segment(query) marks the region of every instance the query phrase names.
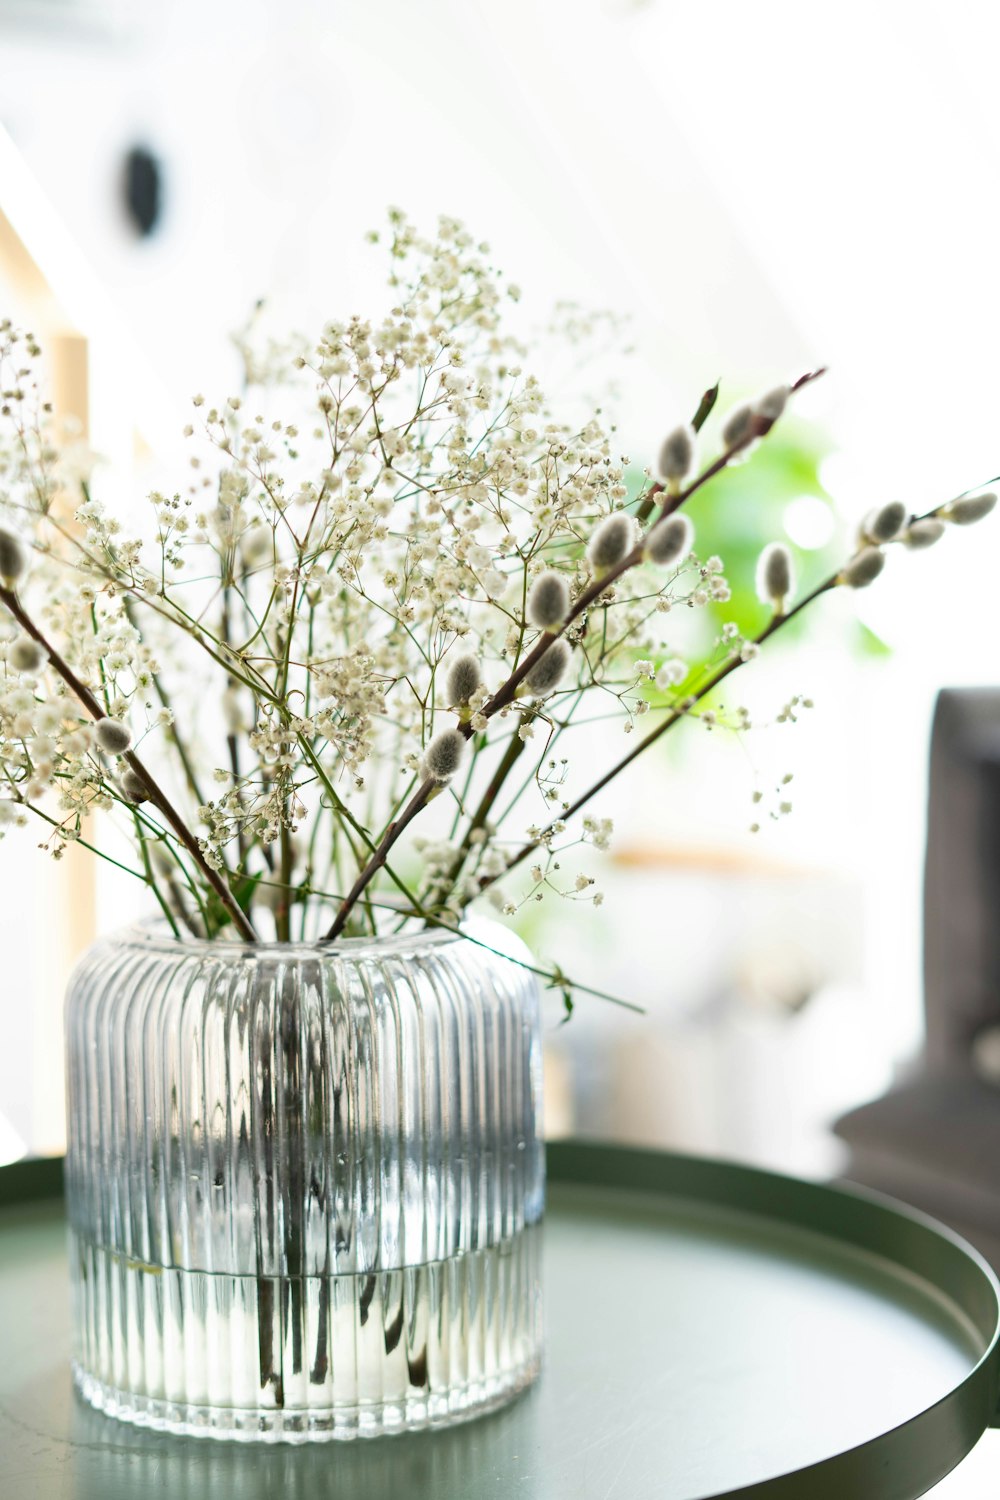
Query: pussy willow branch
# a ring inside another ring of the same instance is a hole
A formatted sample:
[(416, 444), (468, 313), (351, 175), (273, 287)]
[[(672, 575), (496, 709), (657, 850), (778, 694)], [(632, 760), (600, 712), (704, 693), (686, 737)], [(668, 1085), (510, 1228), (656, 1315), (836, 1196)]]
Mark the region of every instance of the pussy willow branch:
[(502, 757), (472, 816), (465, 834), (448, 869), (433, 882), (428, 893), (427, 904), (433, 906), (436, 900), (446, 898), (458, 876), (472, 847), (475, 833), (484, 827), (509, 773), (526, 747), (526, 743), (517, 733), (513, 733)]
[[(241, 938), (250, 943), (256, 942), (256, 933), (234, 898), (227, 884), (208, 863), (196, 839), (142, 761), (132, 750), (122, 757), (145, 785), (150, 800), (155, 805), (193, 860), (206, 883), (215, 891)], [(95, 696), (80, 680), (58, 652), (51, 645), (22, 606), (15, 592), (0, 585), (0, 602), (28, 635), (43, 649), (51, 666), (95, 721), (105, 718), (105, 711)]]
[[(481, 879), (478, 889), (481, 893), (504, 877), (544, 844), (547, 837), (555, 831), (556, 825), (573, 817), (636, 759), (686, 716), (692, 707), (707, 696), (744, 662), (738, 652), (713, 673), (708, 680), (685, 700), (685, 706), (672, 710), (658, 726), (648, 734), (569, 806), (542, 833), (539, 838), (524, 845), (510, 858), (502, 871), (495, 875)], [(821, 595), (836, 587), (840, 572), (831, 575), (815, 588), (786, 613), (774, 616), (767, 626), (754, 640), (754, 644), (761, 645)]]
[[(574, 816), (641, 754), (686, 716), (692, 707), (706, 697), (740, 666), (745, 664), (740, 654), (735, 654), (685, 700), (685, 705), (670, 712), (661, 724), (644, 737), (634, 748), (570, 805), (542, 833), (540, 837), (524, 845), (510, 858), (502, 871), (495, 875), (481, 879), (478, 886), (480, 894), (504, 877), (542, 846), (557, 824)], [(842, 569), (830, 575), (806, 595), (787, 613), (776, 614), (752, 642), (759, 647), (817, 599), (838, 585)], [(922, 515), (912, 517), (908, 524), (934, 517), (940, 507), (936, 507)]]
[[(562, 636), (573, 623), (623, 575), (644, 560), (644, 543), (642, 538), (616, 566), (593, 580), (582, 592), (558, 628), (541, 633), (535, 644), (480, 712), (489, 719), (513, 702), (519, 687), (556, 639)], [(375, 851), (354, 882), (324, 938), (332, 942), (342, 933), (354, 905), (385, 863), (388, 854), (405, 829), (422, 810), (439, 786), (433, 778), (425, 777), (400, 815), (388, 825)], [(774, 421), (755, 415), (742, 440), (728, 448), (684, 489), (675, 494), (668, 494), (660, 507), (657, 522), (671, 515), (745, 449), (770, 431)], [(790, 387), (794, 393), (824, 374), (826, 369), (822, 367), (801, 375)], [(473, 735), (470, 723), (456, 726), (467, 740)], [(663, 487), (656, 482), (649, 493), (656, 496), (663, 492)]]
[[(470, 821), (453, 861), (446, 873), (438, 878), (431, 890), (430, 904), (436, 899), (444, 899), (460, 874), (471, 849), (475, 832), (483, 828), (511, 770), (526, 747), (526, 743), (515, 733)], [(718, 400), (719, 387), (718, 382), (704, 392), (690, 425), (699, 433)], [(662, 487), (657, 483), (649, 488), (635, 514), (637, 521), (644, 525), (656, 504), (656, 498)], [(524, 626), (522, 622), (520, 635), (523, 640)], [(527, 591), (527, 581), (525, 576), (525, 596)], [(522, 598), (522, 614), (525, 605)]]
[[(691, 422), (694, 431), (699, 433), (717, 403), (720, 387), (719, 382), (705, 391)], [(661, 492), (662, 486), (657, 483), (650, 487), (642, 499), (636, 511), (636, 518), (641, 524), (645, 524), (653, 510), (657, 494)]]

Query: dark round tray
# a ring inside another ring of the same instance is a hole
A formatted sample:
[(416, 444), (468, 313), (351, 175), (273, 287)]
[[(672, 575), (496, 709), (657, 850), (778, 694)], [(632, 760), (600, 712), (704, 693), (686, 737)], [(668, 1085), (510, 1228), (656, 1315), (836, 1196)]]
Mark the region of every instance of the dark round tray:
[(225, 1500), (382, 1500), (647, 1500), (868, 1500), (907, 1500), (924, 1493), (962, 1459), (993, 1419), (1000, 1379), (1000, 1289), (990, 1269), (969, 1246), (931, 1220), (875, 1196), (806, 1183), (726, 1163), (582, 1143), (549, 1146), (550, 1193), (546, 1224), (547, 1361), (538, 1385), (502, 1412), (449, 1429), (347, 1444), (266, 1447), (162, 1435), (101, 1417), (73, 1396), (69, 1372), (66, 1250), (59, 1161), (25, 1162), (0, 1170), (0, 1494), (13, 1500), (139, 1500), (147, 1494)]

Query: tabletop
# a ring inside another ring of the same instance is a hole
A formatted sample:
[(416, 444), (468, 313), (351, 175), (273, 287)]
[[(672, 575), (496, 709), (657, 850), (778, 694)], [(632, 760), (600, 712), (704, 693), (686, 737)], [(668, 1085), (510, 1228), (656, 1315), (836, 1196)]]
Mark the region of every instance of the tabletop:
[[(436, 1500), (617, 1500), (712, 1500), (740, 1496), (748, 1500), (905, 1500), (924, 1493), (974, 1448), (995, 1413), (1000, 1375), (1000, 1297), (992, 1272), (964, 1243), (924, 1218), (877, 1198), (702, 1159), (562, 1142), (549, 1149), (550, 1189), (545, 1231), (546, 1365), (538, 1385), (502, 1412), (438, 1432), (332, 1445), (260, 1446), (177, 1438), (115, 1422), (90, 1410), (72, 1393), (68, 1364), (65, 1226), (55, 1167), (25, 1167), (0, 1171), (0, 1492), (26, 1500), (135, 1500), (136, 1495), (272, 1497), (432, 1497)], [(960, 1469), (940, 1487), (941, 1500), (973, 1500)], [(990, 1460), (984, 1439), (965, 1474)]]

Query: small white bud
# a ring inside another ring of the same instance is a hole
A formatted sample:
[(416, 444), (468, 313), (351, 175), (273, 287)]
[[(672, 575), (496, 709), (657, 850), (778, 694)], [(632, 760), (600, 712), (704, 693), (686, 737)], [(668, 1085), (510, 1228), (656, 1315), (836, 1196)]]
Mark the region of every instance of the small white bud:
[(913, 550), (925, 549), (935, 544), (943, 535), (945, 528), (944, 522), (934, 517), (929, 517), (914, 521), (903, 534), (902, 539), (905, 546)]
[(756, 574), (756, 585), (758, 596), (762, 602), (772, 604), (777, 613), (783, 613), (786, 599), (794, 591), (794, 567), (790, 551), (783, 543), (775, 542), (765, 547), (759, 558)]
[(571, 651), (566, 641), (560, 638), (552, 643), (524, 679), (524, 686), (532, 696), (538, 698), (545, 697), (557, 687), (569, 666)]
[(746, 439), (750, 434), (756, 412), (751, 402), (743, 402), (732, 408), (722, 426), (721, 435), (724, 446), (731, 449)]
[(855, 589), (869, 586), (881, 574), (885, 561), (885, 555), (878, 547), (867, 547), (858, 552), (844, 567), (839, 576), (839, 582)]
[(897, 537), (908, 519), (910, 512), (903, 502), (893, 501), (869, 513), (862, 525), (862, 539), (877, 544), (888, 543)]
[(454, 776), (460, 765), (464, 756), (467, 742), (464, 736), (457, 730), (450, 729), (440, 733), (431, 740), (425, 750), (422, 762), (422, 774), (440, 783), (446, 783)]
[(603, 573), (619, 564), (634, 545), (636, 526), (633, 518), (622, 512), (617, 512), (604, 519), (596, 528), (587, 547), (587, 556), (593, 570), (597, 573)]
[(470, 699), (481, 685), (482, 677), (479, 660), (474, 654), (467, 653), (458, 657), (450, 664), (446, 680), (446, 698), (448, 707), (459, 707), (467, 705)]
[(661, 691), (666, 691), (673, 687), (678, 686), (688, 675), (688, 666), (684, 661), (678, 658), (674, 658), (665, 663), (658, 672), (655, 679), (656, 685)]
[(659, 453), (656, 470), (658, 480), (664, 483), (672, 481), (682, 481), (691, 473), (695, 464), (697, 448), (697, 437), (692, 424), (684, 423), (672, 430), (664, 440)]
[(0, 528), (0, 573), (5, 583), (9, 584), (17, 581), (24, 573), (27, 567), (27, 554), (21, 540), (12, 532), (4, 528)]
[(130, 803), (139, 804), (148, 800), (149, 794), (145, 782), (136, 772), (129, 768), (121, 776), (121, 788), (126, 798)]
[(46, 652), (35, 640), (25, 635), (17, 638), (10, 647), (7, 658), (10, 665), (17, 671), (29, 673), (36, 673), (40, 671), (46, 659)]
[(786, 407), (791, 391), (790, 386), (786, 384), (780, 384), (756, 399), (754, 406), (756, 414), (773, 423), (782, 415)]
[(568, 585), (561, 575), (552, 571), (546, 571), (535, 579), (528, 593), (526, 604), (527, 619), (531, 625), (541, 630), (549, 630), (561, 624), (569, 611), (570, 601)]
[(101, 749), (109, 754), (119, 755), (125, 753), (132, 744), (131, 730), (122, 721), (104, 717), (96, 721), (95, 728), (96, 739)]
[(948, 520), (955, 524), (963, 525), (974, 524), (990, 513), (996, 504), (997, 497), (995, 493), (986, 491), (975, 495), (961, 497), (951, 502), (941, 513)]
[(669, 566), (689, 554), (694, 543), (694, 528), (688, 517), (680, 514), (667, 517), (653, 526), (645, 538), (645, 556), (659, 566)]

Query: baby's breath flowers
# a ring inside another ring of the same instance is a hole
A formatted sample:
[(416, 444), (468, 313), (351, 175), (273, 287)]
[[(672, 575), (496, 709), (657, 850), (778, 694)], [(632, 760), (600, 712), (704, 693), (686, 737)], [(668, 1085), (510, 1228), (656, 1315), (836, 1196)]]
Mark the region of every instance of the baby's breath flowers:
[[(453, 926), (480, 894), (512, 914), (528, 899), (600, 900), (592, 875), (562, 861), (608, 847), (612, 826), (590, 803), (677, 724), (745, 731), (750, 715), (706, 700), (794, 617), (836, 586), (870, 584), (892, 546), (918, 549), (989, 511), (993, 492), (967, 493), (920, 517), (892, 501), (863, 521), (856, 551), (834, 575), (797, 587), (789, 549), (776, 537), (759, 562), (760, 630), (726, 623), (710, 666), (692, 668), (677, 651), (676, 615), (729, 599), (724, 559), (697, 556), (687, 502), (731, 464), (748, 456), (818, 370), (776, 386), (715, 419), (716, 386), (659, 442), (642, 492), (630, 489), (631, 463), (598, 413), (570, 423), (553, 412), (504, 325), (504, 304), (515, 296), (471, 234), (450, 218), (428, 239), (395, 210), (388, 225), (389, 297), (376, 317), (331, 318), (312, 343), (258, 353), (247, 346), (244, 388), (216, 402), (197, 396), (187, 434), (194, 446), (189, 478), (119, 518), (61, 457), (34, 371), (35, 347), (7, 323), (0, 327), (0, 384), (19, 395), (0, 410), (0, 828), (37, 819), (53, 854), (101, 829), (134, 842), (110, 856), (150, 888), (176, 933), (332, 941), (408, 922)], [(616, 761), (595, 767), (588, 706), (619, 713), (628, 749)]]

